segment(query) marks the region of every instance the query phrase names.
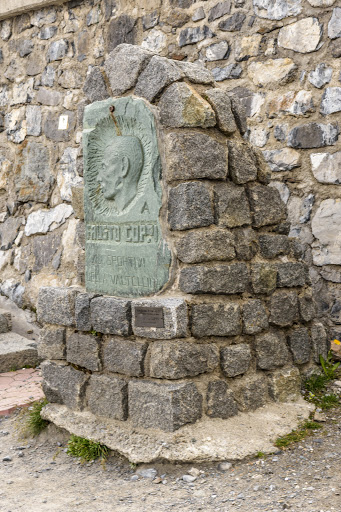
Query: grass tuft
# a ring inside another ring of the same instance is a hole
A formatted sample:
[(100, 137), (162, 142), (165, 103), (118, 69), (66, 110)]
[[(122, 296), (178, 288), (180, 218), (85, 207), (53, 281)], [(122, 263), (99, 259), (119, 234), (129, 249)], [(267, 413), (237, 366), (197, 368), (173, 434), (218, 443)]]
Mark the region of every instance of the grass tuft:
[(27, 425), (26, 424), (27, 430), (31, 435), (36, 436), (43, 430), (46, 428), (49, 422), (45, 420), (41, 417), (41, 411), (44, 406), (49, 402), (45, 399), (33, 403), (29, 410), (28, 414)]
[(109, 448), (103, 444), (86, 439), (78, 436), (72, 435), (68, 443), (67, 453), (72, 456), (80, 458), (83, 462), (86, 461), (91, 461), (100, 458), (104, 461), (106, 460), (109, 454)]
[(284, 436), (277, 439), (274, 445), (279, 448), (286, 448), (292, 444), (300, 441), (307, 437), (312, 435), (314, 430), (320, 429), (323, 427), (319, 423), (312, 421), (306, 421), (301, 427)]

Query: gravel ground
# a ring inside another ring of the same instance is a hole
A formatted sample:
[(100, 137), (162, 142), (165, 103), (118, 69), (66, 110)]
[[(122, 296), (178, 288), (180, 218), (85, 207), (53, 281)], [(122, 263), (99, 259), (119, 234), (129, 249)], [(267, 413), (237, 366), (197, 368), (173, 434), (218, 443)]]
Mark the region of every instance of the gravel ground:
[[(330, 410), (322, 429), (315, 432), (312, 436), (284, 451), (279, 451), (264, 459), (254, 459), (238, 463), (224, 469), (218, 464), (189, 466), (178, 464), (158, 464), (133, 467), (124, 459), (116, 455), (111, 456), (104, 469), (99, 462), (84, 464), (66, 454), (67, 436), (52, 425), (36, 439), (19, 437), (18, 428), (24, 422), (22, 413), (0, 420), (0, 512), (76, 511), (87, 512), (118, 512), (132, 510), (140, 512), (203, 511), (279, 512), (283, 510), (306, 512), (341, 512), (341, 409)], [(154, 478), (144, 478), (140, 473), (151, 474)], [(157, 470), (144, 473), (147, 468)]]

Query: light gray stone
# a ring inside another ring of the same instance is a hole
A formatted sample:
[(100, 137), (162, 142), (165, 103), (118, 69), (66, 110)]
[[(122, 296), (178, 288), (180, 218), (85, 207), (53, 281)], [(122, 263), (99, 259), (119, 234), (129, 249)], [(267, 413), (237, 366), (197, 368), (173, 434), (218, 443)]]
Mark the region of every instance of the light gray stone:
[(88, 405), (91, 412), (97, 416), (110, 418), (123, 421), (127, 419), (128, 402), (127, 389), (127, 383), (125, 380), (114, 377), (103, 375), (92, 375), (90, 378), (88, 393)]
[(180, 70), (176, 63), (169, 59), (155, 55), (154, 55), (140, 75), (135, 88), (135, 93), (137, 96), (141, 96), (152, 102), (162, 91), (166, 87), (170, 84), (183, 78), (183, 74)]
[(134, 377), (140, 377), (144, 375), (144, 361), (148, 345), (149, 344), (143, 342), (126, 340), (119, 338), (110, 338), (103, 348), (103, 365), (104, 369), (110, 372), (117, 373)]
[(12, 98), (9, 105), (16, 105), (30, 102), (32, 100), (33, 92), (33, 86), (34, 78), (28, 78), (25, 82), (21, 82), (13, 85), (12, 92)]
[(144, 31), (152, 28), (158, 24), (159, 22), (159, 15), (157, 10), (154, 11), (145, 15), (142, 19), (143, 29)]
[(27, 135), (35, 136), (39, 136), (41, 133), (41, 108), (38, 106), (34, 106), (28, 105), (26, 108), (26, 115), (27, 131)]
[(96, 336), (90, 334), (88, 335), (78, 333), (74, 333), (67, 336), (66, 343), (66, 358), (68, 362), (92, 371), (98, 371), (101, 369), (101, 365), (99, 357), (100, 339)]
[(324, 91), (321, 102), (320, 111), (322, 115), (328, 115), (337, 112), (341, 112), (341, 87), (327, 87)]
[(311, 341), (308, 330), (304, 327), (297, 327), (290, 332), (288, 339), (289, 346), (293, 356), (294, 363), (298, 364), (302, 364), (306, 363), (310, 360), (311, 350)]
[(243, 70), (241, 66), (240, 65), (235, 63), (231, 63), (224, 67), (216, 67), (212, 69), (212, 74), (216, 82), (227, 80), (230, 79), (236, 79), (240, 78), (241, 75)]
[(311, 327), (311, 331), (312, 351), (313, 358), (316, 363), (320, 363), (320, 354), (325, 360), (327, 357), (328, 351), (330, 347), (329, 344), (326, 331), (322, 323), (315, 321)]
[(271, 370), (283, 366), (290, 361), (290, 356), (289, 351), (286, 345), (284, 333), (278, 331), (276, 332), (271, 332), (257, 335), (255, 341), (255, 347), (257, 358), (257, 367), (263, 370)]
[(63, 97), (61, 93), (57, 91), (54, 91), (42, 88), (39, 88), (38, 92), (36, 95), (36, 101), (44, 105), (52, 106), (56, 106), (60, 104)]
[(51, 87), (54, 85), (55, 73), (55, 69), (53, 65), (47, 65), (42, 74), (41, 81), (42, 85), (46, 87)]
[(18, 52), (20, 57), (24, 57), (28, 55), (32, 52), (34, 47), (34, 43), (31, 40), (25, 39), (18, 41)]
[(192, 333), (194, 336), (199, 338), (209, 336), (231, 336), (240, 334), (242, 330), (241, 313), (239, 303), (228, 302), (226, 303), (204, 304), (197, 304), (192, 306)]
[[(187, 336), (188, 330), (188, 316), (186, 303), (183, 299), (177, 298), (158, 298), (156, 299), (142, 299), (132, 301), (132, 317), (133, 333), (137, 336), (155, 339), (166, 339), (179, 338)], [(162, 308), (163, 312), (163, 317), (164, 327), (138, 327), (136, 324), (136, 308), (140, 307), (149, 308)]]
[(341, 151), (333, 153), (312, 153), (310, 156), (312, 171), (315, 178), (319, 183), (334, 184), (341, 184)]
[(30, 236), (34, 234), (41, 233), (46, 233), (55, 229), (64, 224), (67, 219), (73, 214), (73, 210), (71, 205), (61, 204), (54, 208), (47, 210), (38, 210), (30, 214), (29, 213), (25, 227), (25, 232), (26, 236)]
[(19, 144), (24, 141), (27, 133), (25, 115), (25, 107), (21, 107), (16, 109), (12, 109), (10, 112), (5, 115), (5, 123), (7, 139), (14, 143)]
[(268, 328), (268, 316), (265, 308), (261, 300), (257, 299), (249, 301), (243, 305), (243, 332), (246, 334), (255, 334), (259, 333)]
[(309, 82), (315, 87), (320, 89), (321, 88), (325, 85), (330, 82), (333, 72), (333, 68), (329, 67), (324, 63), (319, 63), (314, 70), (309, 73), (308, 78)]
[(38, 38), (42, 40), (48, 40), (55, 36), (56, 32), (57, 34), (58, 27), (56, 26), (49, 26), (47, 27), (43, 27), (38, 34)]
[(249, 64), (248, 69), (248, 75), (255, 85), (265, 87), (272, 89), (276, 88), (280, 85), (284, 85), (294, 79), (295, 74), (297, 67), (291, 58), (279, 58), (277, 59), (269, 59), (263, 62), (258, 62), (254, 61)]
[(184, 233), (174, 241), (178, 259), (186, 263), (198, 263), (207, 261), (222, 260), (231, 260), (235, 258), (234, 239), (233, 234), (225, 229), (211, 229), (209, 230), (199, 229)]
[(71, 202), (72, 196), (72, 188), (83, 184), (83, 179), (78, 176), (77, 169), (77, 164), (78, 148), (67, 147), (61, 157), (59, 163), (59, 168), (57, 176), (57, 182), (60, 192), (61, 199), (65, 201)]
[(68, 67), (62, 71), (58, 78), (58, 83), (62, 88), (70, 90), (71, 89), (81, 89), (84, 83), (84, 79), (82, 75), (82, 70), (74, 64), (72, 68)]
[(331, 39), (335, 39), (341, 37), (341, 8), (339, 7), (334, 7), (332, 15), (328, 24), (328, 37)]
[(256, 15), (262, 18), (266, 18), (272, 20), (280, 20), (292, 16), (296, 16), (302, 12), (301, 0), (253, 0), (253, 4)]
[(0, 333), (0, 372), (5, 373), (13, 371), (13, 369), (22, 369), (25, 365), (36, 367), (39, 363), (41, 359), (38, 355), (37, 350), (36, 343), (14, 332)]
[(312, 219), (312, 232), (317, 241), (313, 248), (313, 258), (314, 264), (319, 266), (328, 265), (341, 265), (340, 225), (341, 219), (341, 202), (337, 199), (326, 199), (321, 202)]
[(61, 112), (64, 116), (67, 116), (68, 120), (68, 128), (64, 130), (59, 130), (58, 126), (59, 122), (59, 116), (56, 116), (54, 112), (49, 109), (45, 114), (43, 122), (43, 131), (46, 137), (51, 140), (55, 142), (65, 142), (69, 141), (76, 125), (76, 116), (75, 112), (68, 110)]
[(247, 266), (243, 263), (235, 263), (233, 264), (220, 264), (213, 267), (207, 267), (199, 265), (183, 268), (180, 272), (179, 288), (186, 293), (199, 294), (203, 293), (220, 294), (233, 294), (245, 292), (248, 282), (248, 271)]
[(291, 401), (296, 402), (300, 398), (301, 394), (301, 377), (298, 368), (292, 367), (290, 368), (280, 369), (275, 371), (270, 374), (269, 379), (269, 393), (271, 397), (277, 402), (289, 402)]
[(75, 306), (76, 290), (69, 288), (40, 287), (37, 305), (37, 319), (42, 323), (54, 324), (66, 326), (73, 326), (75, 322), (74, 314)]
[(294, 23), (287, 25), (280, 29), (278, 37), (278, 46), (301, 53), (309, 53), (317, 50), (322, 34), (322, 26), (317, 18), (311, 17), (304, 18)]
[(43, 381), (42, 385), (45, 396), (49, 402), (54, 403), (64, 404), (69, 408), (73, 410), (81, 410), (84, 408), (85, 388), (89, 378), (89, 376), (78, 370), (77, 370), (63, 362), (58, 363), (50, 361), (45, 361), (41, 366)]
[[(54, 177), (51, 171), (50, 164), (50, 156), (49, 149), (46, 145), (39, 142), (29, 141), (22, 151), (17, 163), (20, 170), (20, 174), (16, 179), (16, 189), (19, 200), (25, 202), (30, 201), (47, 202), (51, 192), (51, 189), (54, 183)], [(29, 108), (34, 109), (41, 109), (38, 107), (27, 107), (27, 113)], [(38, 119), (40, 113), (38, 111)]]
[(154, 29), (147, 33), (147, 36), (143, 40), (141, 46), (142, 48), (155, 53), (161, 53), (164, 48), (166, 47), (167, 43), (167, 38), (165, 34), (160, 30)]
[(62, 60), (66, 55), (68, 51), (69, 46), (69, 42), (68, 41), (64, 39), (60, 39), (60, 40), (52, 42), (49, 47), (48, 49), (47, 56), (47, 61), (50, 62), (58, 60)]
[(184, 74), (185, 76), (190, 82), (198, 84), (204, 84), (206, 85), (214, 83), (214, 78), (210, 70), (204, 67), (204, 65), (199, 62), (191, 63), (193, 62), (185, 62), (177, 61), (177, 65)]
[(272, 172), (277, 172), (290, 171), (295, 168), (299, 167), (301, 164), (301, 156), (299, 152), (294, 150), (290, 148), (282, 148), (284, 149), (267, 150), (262, 152)]
[(265, 376), (257, 374), (255, 376), (242, 378), (234, 391), (234, 395), (237, 401), (240, 410), (245, 411), (254, 410), (265, 405), (269, 398), (268, 393), (268, 384)]
[(211, 22), (228, 14), (230, 14), (231, 10), (231, 4), (230, 0), (226, 0), (218, 3), (213, 7), (210, 9), (208, 17), (208, 21)]
[(106, 334), (129, 335), (131, 332), (131, 327), (130, 323), (131, 313), (130, 301), (118, 299), (111, 297), (98, 297), (91, 300), (90, 306), (91, 322), (94, 330), (101, 333)]
[(226, 382), (222, 380), (217, 380), (209, 382), (207, 390), (206, 399), (207, 404), (206, 411), (206, 415), (212, 418), (219, 418), (226, 419), (236, 415), (238, 412), (238, 408), (237, 403), (234, 398), (232, 390), (228, 389)]
[(231, 228), (251, 224), (251, 219), (250, 208), (244, 188), (232, 183), (224, 183), (214, 188), (215, 198), (215, 207), (218, 224), (219, 226)]
[(197, 21), (201, 21), (199, 20), (205, 19), (206, 16), (204, 11), (203, 7), (200, 7), (195, 10), (193, 15), (192, 17), (192, 21), (196, 22)]
[(180, 31), (178, 42), (179, 46), (182, 47), (188, 45), (197, 43), (207, 38), (211, 38), (215, 35), (208, 26), (205, 25), (201, 27), (189, 27), (184, 29)]
[(269, 319), (270, 323), (282, 327), (288, 327), (292, 325), (296, 321), (298, 317), (298, 300), (296, 292), (292, 291), (275, 291), (271, 297), (269, 308), (270, 310), (270, 317)]
[(235, 376), (244, 374), (248, 369), (250, 365), (252, 357), (250, 348), (248, 344), (242, 343), (235, 345), (229, 346), (221, 349), (221, 365), (224, 375), (230, 378)]
[(188, 182), (179, 185), (170, 189), (169, 193), (168, 210), (168, 220), (171, 230), (184, 230), (199, 227), (209, 226), (214, 223), (213, 205), (211, 199), (209, 190), (204, 183), (194, 182)]
[(226, 92), (218, 88), (210, 89), (205, 92), (205, 97), (214, 109), (216, 115), (218, 127), (222, 132), (227, 134), (231, 134), (235, 132), (237, 128), (231, 106), (231, 101), (229, 97)]
[(9, 41), (7, 40), (11, 37), (12, 31), (12, 19), (6, 19), (1, 22), (0, 31), (0, 36), (3, 41)]
[(206, 48), (206, 58), (209, 62), (221, 60), (225, 59), (229, 56), (230, 50), (230, 49), (229, 45), (227, 41), (220, 41), (221, 42), (211, 44), (207, 47)]
[(38, 27), (42, 27), (43, 25), (50, 24), (55, 22), (57, 18), (56, 9), (53, 7), (50, 7), (36, 11), (34, 11), (31, 17), (30, 21), (32, 25)]
[(332, 145), (338, 140), (339, 132), (339, 128), (337, 123), (335, 124), (308, 123), (294, 128), (290, 132), (288, 138), (288, 146), (296, 148), (304, 149), (317, 148)]
[(18, 234), (19, 229), (22, 224), (23, 219), (20, 217), (10, 217), (0, 224), (0, 250), (5, 251), (11, 248)]

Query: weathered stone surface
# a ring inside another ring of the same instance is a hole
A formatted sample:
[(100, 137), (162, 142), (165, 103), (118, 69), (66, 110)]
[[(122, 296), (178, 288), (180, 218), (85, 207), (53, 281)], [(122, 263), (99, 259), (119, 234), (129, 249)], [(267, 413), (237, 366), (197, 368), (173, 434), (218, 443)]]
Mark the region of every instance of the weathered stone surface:
[(164, 384), (159, 384), (154, 382), (142, 381), (131, 381), (128, 386), (129, 400), (129, 415), (134, 425), (146, 428), (155, 428), (169, 432), (173, 432), (188, 423), (193, 423), (201, 417), (202, 411), (202, 397), (198, 391), (194, 383)]
[(36, 96), (36, 101), (41, 104), (51, 106), (55, 106), (59, 105), (62, 99), (62, 94), (59, 92), (41, 88), (40, 87)]
[(57, 181), (61, 196), (62, 200), (66, 201), (71, 202), (72, 194), (72, 188), (79, 185), (83, 183), (83, 179), (78, 176), (77, 169), (77, 162), (78, 148), (67, 147), (61, 157), (59, 163), (59, 171), (57, 177)]
[(43, 86), (47, 87), (51, 87), (54, 85), (55, 75), (55, 69), (53, 65), (48, 65), (44, 70), (41, 77), (41, 82)]
[(241, 293), (246, 290), (248, 282), (248, 271), (247, 266), (243, 263), (233, 263), (235, 264), (225, 265), (221, 264), (214, 267), (207, 267), (200, 265), (185, 268), (180, 271), (179, 287), (183, 292), (197, 294), (201, 293), (224, 294), (230, 294)]
[(43, 391), (48, 401), (54, 403), (60, 403), (64, 404), (69, 408), (73, 410), (82, 410), (84, 407), (84, 392), (89, 376), (75, 369), (71, 366), (66, 365), (66, 363), (57, 363), (50, 361), (46, 361), (42, 363), (41, 367), (43, 379)]
[(60, 204), (54, 208), (47, 210), (38, 210), (32, 213), (28, 216), (25, 228), (25, 232), (26, 236), (30, 236), (34, 234), (41, 233), (45, 233), (53, 230), (57, 228), (64, 223), (65, 223), (66, 219), (72, 215), (73, 211), (71, 205)]
[(41, 133), (41, 108), (38, 106), (34, 106), (28, 105), (26, 109), (27, 136), (28, 135), (35, 136), (39, 136)]
[(151, 377), (163, 379), (179, 379), (187, 377), (192, 377), (204, 373), (212, 372), (218, 366), (219, 360), (219, 351), (217, 346), (213, 344), (198, 344), (178, 340), (172, 341), (155, 342), (150, 345), (150, 365), (149, 374)]
[(188, 80), (193, 83), (200, 84), (208, 85), (214, 83), (214, 78), (210, 70), (204, 67), (203, 63), (197, 62), (194, 63), (185, 61), (185, 62), (178, 61), (177, 64)]
[(40, 330), (39, 336), (39, 340), (37, 346), (38, 350), (38, 354), (41, 359), (54, 359), (61, 360), (65, 359), (66, 352), (65, 335), (65, 328), (51, 326), (47, 326)]
[(269, 321), (273, 324), (282, 327), (288, 327), (292, 325), (298, 316), (298, 301), (296, 292), (292, 291), (277, 291), (271, 296), (270, 305), (270, 316)]
[(147, 343), (140, 342), (136, 341), (124, 340), (120, 338), (112, 338), (103, 346), (103, 366), (105, 370), (134, 377), (140, 377), (144, 375), (144, 361), (148, 345)]
[(240, 307), (238, 303), (229, 303), (202, 304), (192, 305), (192, 333), (195, 337), (218, 336), (228, 336), (237, 335), (241, 333), (242, 328)]
[[(177, 298), (159, 298), (157, 299), (148, 299), (134, 300), (132, 303), (132, 315), (133, 333), (138, 336), (156, 339), (168, 339), (184, 337), (188, 335), (188, 316), (186, 303), (183, 299)], [(150, 308), (158, 307), (163, 309), (163, 317), (164, 327), (154, 328), (156, 327), (138, 327), (136, 324), (136, 308), (140, 307)]]
[(228, 143), (229, 151), (229, 169), (231, 177), (234, 182), (238, 184), (244, 184), (257, 178), (257, 161), (254, 153), (251, 148), (247, 144), (243, 143), (238, 144), (233, 141)]
[(267, 106), (268, 115), (271, 118), (277, 117), (281, 112), (294, 116), (303, 116), (310, 113), (315, 112), (315, 107), (314, 105), (312, 91), (302, 90), (297, 92), (295, 91), (290, 91), (280, 96), (276, 97), (269, 102)]
[(269, 295), (275, 290), (277, 281), (277, 271), (274, 267), (267, 264), (260, 263), (252, 265), (251, 274), (252, 287), (255, 294), (256, 293), (265, 294)]
[(327, 358), (327, 354), (330, 347), (325, 329), (322, 323), (318, 322), (314, 322), (311, 328), (312, 353), (314, 361), (317, 363), (320, 363), (320, 354), (325, 359)]
[(131, 332), (131, 327), (130, 323), (131, 313), (130, 301), (117, 299), (110, 297), (98, 297), (91, 300), (90, 306), (91, 322), (94, 330), (101, 333), (106, 334), (129, 335)]
[(76, 328), (82, 331), (90, 331), (92, 327), (91, 323), (90, 312), (90, 301), (92, 297), (90, 294), (84, 293), (78, 293), (76, 297), (75, 304), (75, 316)]
[(333, 10), (332, 16), (328, 24), (328, 37), (331, 39), (335, 39), (341, 37), (341, 8), (336, 6)]
[(299, 309), (301, 317), (304, 321), (308, 322), (314, 319), (316, 311), (315, 306), (314, 300), (311, 293), (308, 292), (299, 297)]
[(286, 263), (281, 263), (276, 265), (278, 273), (277, 285), (280, 287), (293, 287), (302, 286), (306, 283), (307, 277), (307, 269), (304, 263), (294, 263), (288, 262)]
[(235, 63), (231, 63), (224, 67), (217, 67), (212, 69), (212, 74), (216, 82), (223, 81), (229, 79), (239, 79), (243, 71), (240, 65)]
[(208, 21), (211, 22), (225, 15), (230, 14), (231, 8), (231, 4), (230, 0), (226, 0), (218, 3), (213, 7), (210, 10), (208, 16)]
[(192, 17), (192, 21), (197, 22), (195, 21), (199, 21), (206, 18), (205, 13), (203, 7), (200, 7), (195, 10), (193, 15)]
[[(135, 45), (136, 33), (136, 20), (127, 14), (123, 14), (119, 16), (112, 19), (109, 24), (108, 33), (108, 51), (110, 52), (120, 45), (126, 43), (131, 45)], [(138, 47), (134, 47), (137, 51)]]
[(34, 237), (33, 242), (33, 247), (34, 261), (33, 272), (39, 272), (43, 268), (47, 266), (52, 262), (57, 251), (60, 250), (61, 240), (61, 235), (59, 234), (50, 233), (44, 236)]
[(66, 352), (67, 354), (66, 358), (68, 362), (92, 371), (99, 371), (101, 367), (99, 356), (99, 337), (92, 335), (88, 335), (76, 333), (67, 336), (66, 347)]
[(152, 28), (158, 24), (159, 22), (159, 15), (157, 10), (147, 14), (144, 16), (142, 18), (143, 29), (144, 31)]
[(129, 44), (121, 44), (111, 52), (105, 62), (105, 70), (108, 77), (113, 95), (120, 95), (135, 86), (140, 73), (145, 66), (152, 57), (152, 53), (142, 49), (137, 46), (133, 46)]
[[(181, 133), (177, 132), (172, 132), (166, 136), (165, 146), (167, 159), (166, 178), (168, 182), (175, 180), (200, 179), (204, 178), (225, 180), (228, 172), (228, 150), (226, 145), (218, 141), (212, 137), (203, 133), (188, 131), (183, 130)], [(212, 155), (216, 155), (214, 165), (212, 165)]]
[(209, 230), (197, 229), (185, 233), (174, 241), (176, 249), (177, 257), (182, 261), (186, 263), (197, 263), (216, 260), (230, 260), (235, 257), (234, 240), (233, 234), (225, 229), (211, 229)]
[(292, 147), (305, 149), (322, 147), (332, 145), (338, 140), (339, 129), (337, 124), (331, 124), (310, 123), (293, 128), (290, 132), (288, 138), (288, 146)]
[(301, 53), (309, 53), (315, 51), (319, 45), (322, 34), (322, 27), (320, 24), (318, 19), (313, 17), (305, 18), (284, 27), (280, 29), (278, 39), (278, 46)]
[(106, 84), (103, 76), (99, 67), (96, 66), (88, 70), (85, 81), (83, 89), (85, 95), (89, 100), (90, 102), (99, 101), (103, 100), (109, 97)]
[(6, 251), (11, 248), (16, 238), (21, 225), (22, 225), (23, 219), (19, 217), (15, 218), (16, 217), (10, 217), (0, 224), (0, 250)]
[(216, 88), (205, 91), (205, 97), (214, 109), (216, 115), (218, 127), (222, 132), (227, 134), (231, 134), (236, 131), (237, 128), (231, 107), (231, 101), (229, 97), (226, 92), (217, 88)]
[(246, 334), (256, 334), (268, 328), (268, 316), (265, 308), (261, 300), (255, 299), (249, 301), (243, 305), (243, 332)]
[(288, 349), (286, 345), (284, 333), (278, 331), (276, 332), (271, 332), (257, 335), (255, 341), (255, 348), (257, 356), (257, 367), (264, 370), (271, 370), (282, 366), (291, 360)]
[(334, 184), (341, 184), (341, 151), (333, 153), (312, 153), (310, 156), (312, 172), (316, 180), (321, 183)]
[(41, 27), (47, 24), (50, 24), (55, 22), (57, 18), (56, 9), (53, 7), (49, 7), (42, 9), (37, 11), (37, 10), (34, 11), (30, 19), (30, 23), (34, 26), (39, 27)]
[(175, 62), (169, 59), (155, 55), (154, 55), (140, 75), (135, 88), (135, 94), (143, 97), (152, 102), (162, 91), (166, 87), (172, 83), (178, 81), (184, 76)]
[[(71, 204), (73, 208), (75, 215), (75, 217), (81, 220), (84, 220), (84, 187), (82, 183), (81, 182), (77, 185), (72, 185), (72, 183), (70, 187), (71, 189)], [(79, 169), (77, 168), (77, 169), (79, 173)]]
[(0, 35), (0, 36), (3, 41), (7, 41), (11, 36), (12, 32), (12, 19), (6, 19), (1, 22)]
[(199, 127), (206, 128), (214, 126), (216, 122), (215, 114), (210, 105), (191, 87), (185, 83), (174, 83), (168, 87), (161, 97), (159, 104), (161, 122), (164, 126), (175, 127)]
[(253, 225), (258, 228), (262, 226), (280, 223), (281, 221), (285, 219), (286, 214), (286, 210), (284, 205), (277, 190), (260, 184), (258, 184), (249, 187), (249, 199), (251, 210), (253, 217)]
[(169, 194), (168, 211), (168, 222), (172, 230), (184, 230), (199, 227), (208, 226), (214, 222), (213, 206), (208, 188), (202, 183), (194, 182), (184, 183), (170, 189)]
[(251, 57), (255, 57), (255, 56), (259, 55), (260, 50), (260, 46), (262, 39), (262, 34), (252, 34), (254, 35), (242, 37), (241, 39), (236, 42), (235, 56), (235, 60), (238, 62), (247, 60)]
[(280, 20), (287, 17), (291, 16), (295, 16), (301, 13), (302, 8), (301, 4), (301, 0), (253, 0), (253, 4), (254, 10), (257, 15), (262, 18), (266, 18), (272, 20)]
[(207, 38), (213, 38), (214, 34), (207, 25), (200, 27), (189, 27), (184, 29), (180, 31), (178, 43), (180, 47), (188, 45), (197, 43)]
[(236, 227), (251, 224), (251, 217), (249, 203), (244, 188), (232, 183), (225, 183), (215, 187), (214, 191), (216, 215), (219, 226), (226, 227)]
[[(166, 46), (167, 42), (167, 38), (165, 34), (161, 31), (156, 29), (152, 29), (143, 40), (141, 46), (144, 49), (151, 51), (155, 53), (160, 53)], [(173, 13), (172, 19), (175, 25), (181, 26), (186, 23), (189, 19), (188, 15), (182, 12), (178, 12), (176, 18)]]
[(284, 402), (297, 401), (301, 394), (301, 377), (298, 368), (292, 367), (289, 368), (277, 370), (270, 374), (269, 379), (269, 393), (272, 399), (273, 399), (277, 402)]
[(276, 257), (281, 254), (288, 254), (290, 250), (290, 246), (288, 238), (284, 235), (269, 235), (265, 234), (259, 236), (258, 241), (259, 239), (259, 244), (260, 252), (263, 257), (268, 259), (272, 259)]
[(220, 30), (229, 32), (233, 32), (240, 31), (247, 16), (243, 13), (238, 11), (228, 18), (224, 20), (219, 22), (218, 26)]
[(18, 41), (17, 51), (18, 51), (20, 57), (24, 57), (28, 55), (32, 52), (34, 47), (34, 43), (31, 40), (25, 39)]
[(336, 58), (340, 58), (341, 56), (341, 39), (339, 38), (340, 39), (336, 39), (330, 43), (329, 48), (333, 57)]
[(12, 320), (11, 313), (9, 313), (4, 311), (0, 313), (0, 334), (6, 333), (12, 330)]
[(308, 78), (309, 82), (315, 87), (317, 88), (321, 88), (325, 85), (330, 82), (333, 72), (333, 68), (329, 67), (324, 63), (319, 63), (314, 70), (309, 73)]
[(73, 326), (75, 321), (74, 316), (75, 300), (77, 292), (71, 288), (62, 288), (42, 287), (39, 291), (37, 307), (37, 313), (38, 321), (43, 323), (56, 324), (67, 326)]
[(105, 375), (91, 375), (88, 392), (88, 405), (91, 412), (97, 416), (106, 417), (117, 420), (127, 420), (128, 404), (127, 383), (125, 380)]
[(42, 40), (48, 40), (55, 36), (55, 35), (57, 32), (58, 28), (55, 26), (51, 26), (47, 27), (44, 27), (40, 30), (38, 34), (38, 38)]
[(226, 382), (222, 380), (215, 380), (208, 383), (206, 398), (207, 404), (206, 411), (206, 415), (212, 418), (219, 418), (226, 419), (236, 415), (238, 412), (238, 407), (233, 395), (232, 391), (228, 389)]
[(278, 59), (269, 59), (264, 62), (251, 62), (248, 67), (248, 75), (255, 85), (271, 88), (275, 88), (279, 85), (284, 85), (294, 79), (294, 75), (297, 67), (291, 58), (280, 58)]
[(64, 39), (60, 39), (62, 40), (55, 41), (51, 43), (48, 49), (47, 56), (47, 61), (49, 62), (58, 60), (62, 60), (66, 55), (69, 47), (69, 42)]
[(236, 345), (229, 346), (221, 349), (221, 364), (222, 370), (225, 376), (230, 377), (234, 377), (238, 375), (244, 374), (248, 369), (250, 365), (252, 357), (250, 348), (248, 344), (241, 343)]
[(206, 59), (210, 62), (220, 60), (227, 59), (230, 53), (230, 49), (229, 45), (227, 41), (220, 41), (220, 42), (209, 45), (206, 49)]
[(238, 403), (239, 409), (245, 411), (254, 410), (265, 405), (269, 398), (268, 393), (268, 386), (265, 375), (255, 375), (255, 376), (242, 379), (238, 382), (240, 382), (238, 386), (234, 391), (234, 395)]
[(251, 228), (240, 228), (233, 231), (235, 238), (235, 248), (236, 254), (238, 259), (243, 260), (250, 260), (254, 257), (257, 252), (258, 246), (257, 241), (257, 237), (255, 231)]
[(341, 214), (341, 203), (340, 199), (324, 199), (321, 203), (312, 219), (312, 232), (318, 242), (313, 249), (313, 258), (314, 264), (319, 266), (326, 265), (339, 265), (341, 261), (340, 230)]
[(341, 87), (327, 87), (324, 91), (322, 98), (321, 104), (320, 111), (322, 115), (328, 115), (337, 112), (341, 111)]
[(43, 131), (47, 138), (52, 140), (56, 142), (65, 142), (69, 141), (74, 130), (76, 123), (76, 116), (74, 112), (70, 111), (63, 111), (62, 114), (68, 116), (68, 128), (65, 130), (58, 130), (58, 123), (59, 117), (54, 114), (50, 109), (44, 117), (43, 126)]
[(5, 123), (7, 139), (14, 143), (19, 144), (24, 141), (27, 134), (25, 115), (25, 107), (21, 107), (16, 109), (12, 109), (10, 112), (5, 115)]
[(18, 162), (18, 170), (20, 170), (20, 174), (17, 178), (16, 185), (17, 196), (20, 201), (25, 202), (30, 201), (47, 202), (51, 192), (51, 189), (54, 183), (54, 178), (52, 174), (49, 161), (50, 157), (49, 149), (44, 144), (30, 141), (23, 149)]
[(290, 148), (282, 148), (284, 149), (267, 150), (263, 152), (263, 154), (272, 172), (276, 172), (289, 171), (301, 165), (301, 156), (299, 152), (294, 150)]
[(291, 331), (288, 338), (288, 342), (293, 356), (294, 363), (298, 364), (302, 364), (306, 363), (310, 360), (311, 348), (311, 341), (308, 330), (304, 327), (297, 327)]

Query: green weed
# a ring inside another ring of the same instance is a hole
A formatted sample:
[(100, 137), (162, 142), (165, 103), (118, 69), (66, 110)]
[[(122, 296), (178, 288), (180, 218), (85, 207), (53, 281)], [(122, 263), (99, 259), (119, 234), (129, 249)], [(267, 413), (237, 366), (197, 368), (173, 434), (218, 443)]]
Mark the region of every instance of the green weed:
[(333, 357), (331, 351), (329, 350), (327, 357), (327, 359), (324, 359), (322, 355), (319, 356), (321, 365), (323, 369), (325, 376), (329, 379), (327, 380), (332, 380), (336, 378), (336, 371), (340, 365), (340, 362), (334, 363)]
[(258, 453), (257, 451), (256, 457), (260, 459), (265, 458), (266, 456), (264, 452), (259, 451)]
[(277, 439), (274, 445), (279, 448), (285, 448), (294, 443), (298, 442), (307, 437), (312, 435), (314, 430), (322, 428), (320, 424), (313, 421), (307, 421), (297, 429), (286, 435)]
[(41, 411), (44, 406), (49, 402), (45, 399), (33, 403), (29, 410), (28, 414), (27, 425), (26, 423), (27, 430), (31, 435), (36, 436), (43, 430), (46, 428), (49, 422), (45, 420), (41, 417)]
[(106, 460), (109, 454), (109, 450), (108, 447), (100, 443), (95, 442), (88, 439), (73, 435), (72, 435), (68, 443), (67, 453), (72, 456), (81, 458), (82, 462), (95, 460), (100, 457), (104, 462)]

